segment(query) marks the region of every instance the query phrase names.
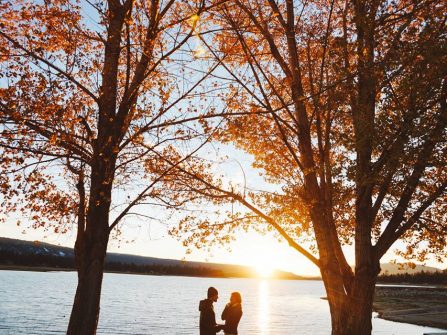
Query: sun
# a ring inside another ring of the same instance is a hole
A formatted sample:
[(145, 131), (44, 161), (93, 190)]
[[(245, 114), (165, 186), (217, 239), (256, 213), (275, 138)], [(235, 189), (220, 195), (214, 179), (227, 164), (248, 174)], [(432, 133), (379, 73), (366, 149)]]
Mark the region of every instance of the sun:
[(274, 236), (262, 236), (254, 232), (239, 233), (237, 240), (231, 242), (231, 252), (227, 252), (222, 249), (217, 250), (214, 259), (221, 263), (234, 264), (250, 267), (246, 273), (248, 277), (268, 280), (284, 278), (285, 274), (283, 271), (302, 275), (319, 276), (319, 269), (306, 259), (291, 248), (285, 243), (280, 243)]
[(255, 270), (259, 278), (270, 278), (273, 276), (273, 272), (274, 272), (273, 268), (265, 264), (262, 264), (255, 266)]

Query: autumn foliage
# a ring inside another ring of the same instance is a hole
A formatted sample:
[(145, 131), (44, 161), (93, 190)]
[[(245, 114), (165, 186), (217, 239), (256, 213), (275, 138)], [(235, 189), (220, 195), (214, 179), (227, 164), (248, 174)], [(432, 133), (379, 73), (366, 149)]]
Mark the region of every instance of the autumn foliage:
[[(231, 115), (244, 110), (244, 115), (226, 118), (224, 127), (217, 131), (216, 140), (234, 145), (255, 157), (253, 167), (261, 170), (266, 183), (273, 185), (265, 189), (216, 185), (205, 179), (209, 199), (218, 199), (232, 207), (217, 219), (211, 220), (195, 216), (188, 216), (173, 232), (196, 246), (213, 239), (208, 236), (227, 236), (234, 228), (272, 230), (320, 268), (331, 308), (333, 334), (370, 334), (372, 299), (382, 256), (400, 239), (406, 247), (395, 252), (402, 257), (424, 261), (429, 257), (446, 258), (446, 158), (447, 94), (445, 5), (438, 1), (409, 2), (405, 1), (315, 1), (310, 3), (294, 1), (269, 1), (253, 2), (235, 1), (220, 7), (214, 18), (220, 29), (212, 43), (205, 39), (210, 56), (223, 61), (229, 86), (223, 98)], [(355, 250), (355, 270), (351, 270), (341, 246), (352, 243)]]
[(139, 210), (141, 204), (171, 207), (179, 206), (171, 193), (163, 192), (159, 181), (173, 178), (174, 168), (162, 163), (167, 159), (175, 165), (188, 160), (207, 140), (208, 136), (195, 121), (208, 113), (212, 107), (199, 99), (207, 90), (205, 84), (217, 62), (200, 62), (195, 53), (198, 17), (216, 4), (206, 1), (130, 1), (63, 1), (9, 1), (0, 5), (0, 51), (1, 55), (0, 122), (1, 137), (0, 180), (3, 205), (1, 209), (2, 218), (14, 212), (31, 221), (34, 226), (52, 230), (57, 233), (76, 227), (77, 237), (75, 247), (78, 287), (68, 329), (68, 334), (93, 334), (97, 326), (104, 259), (110, 234), (129, 218), (151, 220), (151, 216)]

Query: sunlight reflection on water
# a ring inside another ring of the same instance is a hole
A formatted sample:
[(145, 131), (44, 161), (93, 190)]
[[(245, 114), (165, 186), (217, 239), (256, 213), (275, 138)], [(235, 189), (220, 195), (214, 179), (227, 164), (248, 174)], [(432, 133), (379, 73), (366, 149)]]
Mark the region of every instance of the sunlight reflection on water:
[(269, 281), (261, 280), (258, 285), (258, 305), (259, 335), (269, 335), (269, 315), (270, 314), (269, 307)]

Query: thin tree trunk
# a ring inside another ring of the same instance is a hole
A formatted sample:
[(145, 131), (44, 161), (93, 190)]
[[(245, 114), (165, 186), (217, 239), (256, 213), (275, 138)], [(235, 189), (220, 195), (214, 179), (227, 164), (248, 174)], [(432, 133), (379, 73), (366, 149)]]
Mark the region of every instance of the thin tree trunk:
[(78, 275), (78, 284), (71, 314), (67, 332), (68, 335), (95, 335), (99, 317), (101, 289), (102, 285), (104, 262), (106, 254), (109, 237), (109, 212), (111, 200), (111, 194), (113, 175), (113, 168), (116, 158), (104, 149), (103, 153), (97, 155), (99, 158), (92, 167), (91, 189), (85, 225), (85, 230), (81, 231), (79, 226), (77, 238), (75, 245), (75, 256)]
[(108, 239), (109, 236), (108, 231), (99, 231), (91, 236), (84, 236), (83, 242), (79, 248), (82, 254), (77, 256), (80, 260), (78, 263), (78, 284), (68, 327), (67, 334), (74, 335), (92, 335), (96, 333), (100, 307), (100, 299), (103, 275), (104, 260), (106, 255)]

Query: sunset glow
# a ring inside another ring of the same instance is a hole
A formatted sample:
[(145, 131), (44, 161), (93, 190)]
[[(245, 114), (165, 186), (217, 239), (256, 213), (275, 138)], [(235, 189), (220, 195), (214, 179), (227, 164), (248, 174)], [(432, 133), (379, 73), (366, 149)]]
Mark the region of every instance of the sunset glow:
[(268, 266), (264, 265), (260, 265), (255, 267), (256, 272), (259, 277), (264, 278), (270, 278), (273, 276), (274, 270), (274, 269)]

